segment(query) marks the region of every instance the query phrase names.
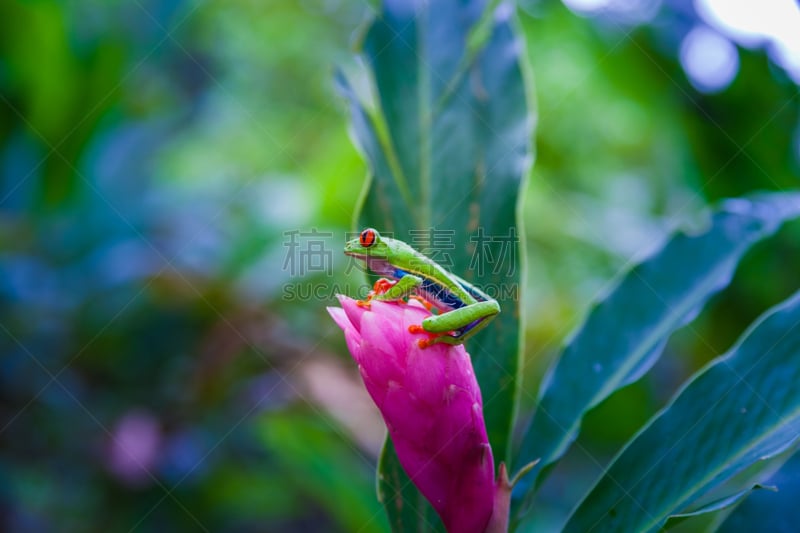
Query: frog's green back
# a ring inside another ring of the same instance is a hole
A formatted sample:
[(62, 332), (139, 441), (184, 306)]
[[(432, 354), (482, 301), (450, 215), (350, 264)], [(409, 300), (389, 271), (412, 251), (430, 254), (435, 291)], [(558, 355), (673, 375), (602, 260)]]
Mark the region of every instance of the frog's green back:
[[(477, 300), (464, 288), (463, 284), (469, 285), (464, 280), (450, 272), (433, 260), (404, 242), (399, 240), (386, 237), (380, 238), (387, 243), (397, 257), (393, 258), (393, 265), (404, 271), (429, 280), (446, 289), (454, 295), (466, 305), (475, 304)], [(401, 261), (396, 260), (403, 257)]]

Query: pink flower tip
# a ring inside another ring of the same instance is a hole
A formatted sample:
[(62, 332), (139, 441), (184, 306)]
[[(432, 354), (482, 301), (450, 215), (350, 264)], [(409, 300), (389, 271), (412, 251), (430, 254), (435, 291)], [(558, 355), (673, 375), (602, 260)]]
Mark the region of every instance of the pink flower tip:
[(434, 344), (422, 349), (417, 341), (428, 338), (425, 333), (410, 333), (409, 326), (418, 326), (431, 313), (417, 302), (384, 302), (372, 300), (367, 307), (348, 297), (339, 296), (341, 307), (327, 308), (333, 319), (344, 332), (348, 349), (358, 366), (366, 388), (382, 414), (401, 464), (412, 481), (436, 509), (449, 533), (484, 533), (492, 517), (496, 493), (493, 458), (483, 418), (481, 395), (469, 355), (462, 345)]

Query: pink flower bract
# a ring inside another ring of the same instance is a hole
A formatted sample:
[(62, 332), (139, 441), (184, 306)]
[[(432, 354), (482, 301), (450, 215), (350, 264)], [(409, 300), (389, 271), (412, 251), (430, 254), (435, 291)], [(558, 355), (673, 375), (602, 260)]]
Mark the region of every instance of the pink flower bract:
[(358, 305), (355, 300), (340, 295), (341, 308), (329, 308), (330, 315), (344, 331), (348, 348), (358, 367), (366, 387), (382, 414), (401, 464), (410, 478), (436, 510), (450, 533), (483, 533), (492, 514), (495, 491), (493, 458), (483, 419), (481, 395), (469, 356), (462, 345), (455, 346), (439, 343), (423, 349), (416, 343), (427, 335), (409, 333), (409, 326), (418, 325), (431, 313), (412, 299), (411, 303), (370, 301), (369, 309)]

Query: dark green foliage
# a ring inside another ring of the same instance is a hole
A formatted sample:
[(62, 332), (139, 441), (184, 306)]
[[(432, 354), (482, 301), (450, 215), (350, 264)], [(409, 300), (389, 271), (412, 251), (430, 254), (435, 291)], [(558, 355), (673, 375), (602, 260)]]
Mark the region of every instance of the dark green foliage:
[(719, 530), (724, 533), (762, 529), (778, 533), (790, 533), (796, 531), (800, 528), (800, 514), (791, 511), (800, 497), (800, 454), (795, 454), (778, 472), (769, 478), (768, 483), (777, 487), (778, 492), (758, 491), (752, 494), (726, 518)]
[(590, 311), (585, 322), (566, 346), (554, 369), (541, 389), (537, 410), (524, 436), (516, 462), (521, 465), (536, 459), (542, 459), (518, 489), (520, 495), (529, 487), (538, 485), (537, 477), (562, 456), (577, 434), (582, 415), (620, 388), (637, 380), (653, 366), (660, 355), (666, 341), (673, 332), (695, 318), (709, 298), (728, 284), (740, 258), (751, 246), (775, 232), (784, 220), (800, 216), (800, 194), (774, 194), (726, 202), (713, 216), (708, 228), (697, 234), (678, 233), (656, 254), (627, 273), (616, 288)]
[[(671, 514), (675, 514), (722, 483), (756, 463), (765, 462), (794, 444), (800, 436), (800, 389), (796, 386), (800, 378), (800, 292), (783, 304), (770, 311), (749, 330), (732, 350), (692, 378), (672, 402), (633, 439), (613, 462), (603, 477), (576, 509), (565, 528), (567, 532), (632, 530), (639, 531), (657, 531)], [(749, 487), (729, 487), (731, 496)]]

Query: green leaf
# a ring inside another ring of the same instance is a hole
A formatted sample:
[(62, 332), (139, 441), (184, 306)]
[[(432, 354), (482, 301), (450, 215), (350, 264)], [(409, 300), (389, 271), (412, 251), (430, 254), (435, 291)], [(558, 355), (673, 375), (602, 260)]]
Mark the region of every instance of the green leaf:
[[(724, 482), (707, 491), (701, 496), (693, 500), (687, 507), (671, 515), (665, 525), (663, 529), (673, 529), (679, 532), (716, 531), (736, 507), (759, 489), (766, 489), (772, 492), (777, 490), (772, 482), (771, 478), (787, 461), (797, 450), (797, 443), (778, 454), (763, 458)], [(770, 485), (763, 484), (764, 480), (769, 480)]]
[(797, 503), (800, 499), (800, 453), (795, 453), (779, 471), (769, 478), (768, 483), (777, 487), (777, 492), (765, 491), (760, 491), (751, 495), (729, 515), (718, 531), (722, 533), (732, 533), (744, 531), (768, 531), (772, 533), (794, 533), (800, 530), (800, 515), (797, 511)]
[(670, 516), (663, 529), (670, 529), (682, 523), (689, 519), (695, 519), (699, 517), (703, 519), (711, 517), (712, 522), (721, 511), (725, 511), (739, 504), (753, 492), (757, 490), (764, 489), (771, 491), (776, 491), (774, 487), (757, 484), (736, 491), (723, 497), (706, 502), (701, 505), (692, 505), (690, 508)]
[[(354, 138), (369, 163), (370, 173), (356, 218), (358, 228), (370, 226), (419, 248), (445, 267), (499, 299), (502, 313), (467, 344), (483, 395), (487, 429), (496, 461), (506, 460), (517, 403), (520, 348), (520, 290), (524, 241), (518, 221), (520, 194), (531, 160), (531, 133), (533, 120), (528, 108), (527, 90), (521, 59), (523, 46), (510, 20), (513, 11), (510, 4), (488, 5), (485, 1), (442, 0), (432, 1), (386, 0), (381, 11), (364, 31), (361, 48), (376, 101), (371, 106), (363, 101), (340, 73), (336, 80), (340, 91), (349, 101)], [(384, 471), (379, 475), (402, 485), (385, 491), (406, 494), (406, 477)], [(396, 463), (383, 457), (385, 468)]]
[(800, 291), (790, 299), (768, 312), (753, 325), (730, 351), (696, 374), (676, 396), (623, 450), (574, 512), (565, 527), (565, 531), (653, 531), (662, 526), (670, 515), (682, 509), (739, 473), (786, 450), (800, 438), (800, 345)]
[(800, 215), (800, 194), (774, 193), (726, 201), (712, 217), (707, 230), (697, 234), (678, 233), (657, 253), (628, 272), (612, 292), (592, 308), (583, 324), (569, 342), (540, 390), (538, 407), (523, 437), (515, 466), (541, 458), (535, 470), (521, 481), (514, 494), (517, 505), (530, 498), (548, 470), (565, 452), (577, 435), (583, 415), (615, 391), (641, 377), (657, 360), (668, 337), (676, 330), (692, 320), (710, 297), (728, 284), (739, 260), (752, 245), (775, 232), (783, 221)]

